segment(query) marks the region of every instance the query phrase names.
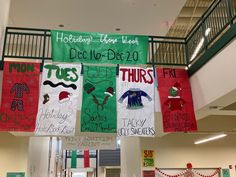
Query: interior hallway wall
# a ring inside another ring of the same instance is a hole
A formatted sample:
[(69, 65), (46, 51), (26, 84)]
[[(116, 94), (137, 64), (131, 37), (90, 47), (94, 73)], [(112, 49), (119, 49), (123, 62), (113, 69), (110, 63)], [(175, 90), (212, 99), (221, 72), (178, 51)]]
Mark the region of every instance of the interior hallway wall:
[(5, 27), (7, 26), (8, 22), (9, 14), (10, 4), (10, 0), (0, 0), (0, 59), (1, 61), (2, 51), (3, 43), (4, 39)]
[(5, 177), (7, 172), (27, 172), (27, 164), (28, 158), (27, 160), (28, 154), (28, 146), (29, 138), (27, 137), (18, 137), (14, 136), (9, 133), (5, 133), (1, 132), (0, 135), (0, 177)]
[(155, 166), (159, 168), (186, 168), (186, 164), (190, 162), (193, 166), (193, 168), (219, 168), (217, 167), (225, 168), (229, 168), (229, 165), (233, 165), (233, 169), (231, 171), (231, 177), (235, 177), (235, 170), (234, 166), (236, 165), (236, 135), (228, 135), (227, 137), (214, 141), (202, 144), (196, 145), (194, 144), (194, 140), (198, 139), (200, 135), (178, 134), (169, 134), (164, 137), (160, 138), (141, 138), (141, 148), (149, 150), (150, 149), (154, 149), (156, 154)]

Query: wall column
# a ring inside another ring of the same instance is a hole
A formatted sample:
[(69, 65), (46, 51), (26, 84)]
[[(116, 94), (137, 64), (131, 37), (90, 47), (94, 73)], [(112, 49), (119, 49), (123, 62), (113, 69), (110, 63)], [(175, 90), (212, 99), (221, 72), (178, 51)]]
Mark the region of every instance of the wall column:
[(122, 137), (121, 140), (120, 149), (121, 147), (121, 177), (141, 177), (141, 155), (140, 138), (138, 137)]
[(8, 23), (9, 14), (10, 4), (10, 0), (0, 0), (0, 61), (2, 58), (1, 59), (2, 54), (2, 50), (3, 46), (4, 38), (5, 29)]

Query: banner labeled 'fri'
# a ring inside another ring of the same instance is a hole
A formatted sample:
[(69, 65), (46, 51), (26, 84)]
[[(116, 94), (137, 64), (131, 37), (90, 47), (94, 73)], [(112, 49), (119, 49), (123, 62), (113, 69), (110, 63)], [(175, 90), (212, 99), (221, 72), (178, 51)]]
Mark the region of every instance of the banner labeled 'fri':
[(117, 97), (118, 101), (117, 106), (118, 121), (117, 126), (117, 136), (155, 136), (154, 119), (154, 87), (153, 68), (148, 68), (146, 69), (138, 67), (121, 67), (119, 73), (119, 78), (117, 82)]
[(196, 121), (193, 108), (193, 104), (191, 90), (188, 75), (186, 70), (182, 69), (159, 68), (157, 68), (158, 88), (160, 96), (162, 113), (163, 121), (163, 126), (164, 132), (177, 132), (196, 131), (197, 129)]
[(35, 123), (38, 105), (39, 83), (40, 67), (40, 63), (18, 62), (4, 62), (3, 82), (2, 87), (2, 99), (1, 103), (0, 124), (0, 131), (19, 131), (30, 132), (34, 131), (35, 127)]
[(75, 134), (76, 114), (79, 97), (79, 88), (80, 79), (81, 65), (67, 64), (60, 64), (56, 65), (46, 64), (43, 69), (41, 88), (37, 118), (35, 134), (40, 135), (62, 135), (66, 136)]

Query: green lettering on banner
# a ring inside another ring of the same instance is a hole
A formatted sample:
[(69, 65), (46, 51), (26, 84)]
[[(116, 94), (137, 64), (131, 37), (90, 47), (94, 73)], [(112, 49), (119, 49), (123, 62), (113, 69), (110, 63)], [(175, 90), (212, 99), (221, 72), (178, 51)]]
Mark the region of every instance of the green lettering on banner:
[(78, 80), (79, 76), (78, 76), (76, 68), (60, 68), (59, 66), (48, 64), (50, 65), (44, 65), (44, 69), (47, 69), (47, 78), (50, 79), (52, 75), (53, 73), (57, 79), (67, 81), (76, 82)]
[(86, 33), (70, 31), (51, 30), (52, 42), (52, 60), (58, 62), (79, 62), (86, 63), (109, 64), (146, 64), (147, 60), (148, 42), (148, 36), (134, 35), (124, 35), (112, 34), (90, 33)]

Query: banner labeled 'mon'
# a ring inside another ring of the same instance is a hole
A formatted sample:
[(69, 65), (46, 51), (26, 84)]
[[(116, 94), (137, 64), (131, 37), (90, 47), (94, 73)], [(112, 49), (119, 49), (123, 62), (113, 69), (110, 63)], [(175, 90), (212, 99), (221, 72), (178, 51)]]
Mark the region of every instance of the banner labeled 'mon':
[(116, 93), (115, 94), (116, 86), (116, 67), (106, 67), (88, 66), (84, 66), (83, 79), (83, 100), (82, 104), (81, 123), (81, 132), (97, 132), (112, 133), (116, 132)]
[(193, 108), (193, 104), (191, 90), (188, 76), (187, 71), (183, 69), (157, 68), (158, 88), (160, 96), (162, 113), (163, 119), (163, 126), (164, 132), (179, 132), (192, 131), (196, 131), (197, 129), (196, 121)]
[(57, 65), (45, 64), (43, 68), (41, 87), (38, 110), (35, 134), (40, 135), (65, 135), (63, 136), (72, 135), (75, 133), (76, 115), (77, 107), (79, 98), (79, 92), (81, 92), (79, 84), (80, 83), (80, 79), (81, 65), (67, 64), (59, 64)]
[(110, 64), (108, 63), (117, 64), (146, 64), (147, 59), (148, 43), (148, 36), (132, 35), (109, 34), (95, 33), (88, 33), (71, 31), (67, 31), (51, 30), (52, 40), (52, 57), (53, 61), (62, 62), (78, 62), (87, 63)]
[(0, 131), (21, 131), (30, 132), (34, 131), (35, 127), (35, 123), (38, 105), (39, 83), (40, 67), (40, 63), (16, 62), (4, 62), (4, 67), (2, 89), (1, 111), (0, 118)]
[(146, 69), (138, 67), (121, 67), (119, 73), (119, 78), (117, 84), (117, 97), (118, 101), (117, 106), (117, 115), (118, 113), (117, 120), (117, 127), (118, 125), (117, 132), (118, 136), (155, 136), (154, 117), (154, 87), (153, 68), (148, 68)]
[(62, 148), (68, 150), (78, 149), (79, 150), (89, 149), (91, 150), (108, 149), (115, 149), (116, 147), (116, 137), (114, 136), (108, 136), (102, 135), (104, 136), (85, 135), (87, 136), (74, 136), (62, 137)]

